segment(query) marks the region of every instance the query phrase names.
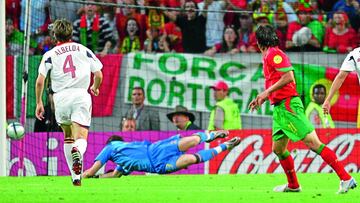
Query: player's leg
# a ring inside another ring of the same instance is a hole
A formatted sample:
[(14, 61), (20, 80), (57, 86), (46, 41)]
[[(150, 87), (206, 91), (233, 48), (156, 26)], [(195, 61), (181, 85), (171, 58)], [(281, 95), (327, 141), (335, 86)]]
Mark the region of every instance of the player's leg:
[(217, 131), (214, 131), (210, 132), (204, 131), (206, 132), (199, 132), (195, 133), (191, 136), (187, 137), (182, 137), (179, 141), (179, 142), (178, 146), (180, 151), (185, 152), (191, 148), (201, 143), (206, 142), (210, 142), (216, 139), (221, 138), (225, 138), (230, 133), (226, 130), (221, 130)]
[(72, 133), (75, 138), (75, 141), (72, 150), (73, 165), (73, 169), (76, 175), (80, 175), (82, 171), (82, 166), (83, 156), (86, 150), (87, 146), (88, 127), (83, 126), (75, 122), (73, 122), (73, 124), (71, 126)]
[[(287, 147), (289, 140), (286, 136), (282, 136), (282, 138), (273, 142), (272, 147), (273, 152), (278, 156), (281, 165), (287, 177), (288, 184), (278, 186), (274, 188), (275, 193), (276, 192), (298, 192), (301, 190), (299, 185), (294, 166), (294, 161), (290, 153), (287, 149)], [(279, 132), (274, 136), (278, 136), (280, 135), (278, 134), (283, 132)]]
[(73, 183), (75, 186), (79, 185), (76, 180), (79, 179), (76, 175), (72, 169), (73, 168), (73, 164), (72, 153), (71, 153), (75, 140), (71, 127), (71, 111), (72, 101), (74, 98), (69, 96), (69, 93), (66, 91), (62, 91), (53, 95), (53, 100), (54, 98), (55, 115), (57, 122), (60, 123), (65, 136), (64, 145), (64, 154), (71, 174)]
[(274, 107), (273, 114), (273, 128), (272, 126), (273, 133), (272, 137), (273, 141), (273, 145), (272, 147), (273, 151), (278, 157), (281, 165), (287, 177), (288, 182), (287, 184), (278, 186), (274, 188), (274, 191), (279, 192), (299, 192), (301, 188), (298, 182), (294, 165), (294, 161), (290, 153), (287, 149), (288, 142), (291, 140), (295, 142), (301, 140), (305, 137), (307, 133), (312, 131), (313, 127), (308, 121), (305, 116), (301, 100), (297, 96), (292, 98), (288, 98), (284, 100), (279, 104)]
[(230, 150), (234, 148), (236, 146), (240, 144), (240, 139), (239, 137), (235, 137), (230, 140), (225, 142), (214, 148), (199, 151), (198, 153), (194, 154), (186, 154), (182, 155), (177, 159), (176, 163), (176, 167), (179, 169), (187, 168), (189, 166), (193, 164), (199, 163), (207, 161), (211, 159), (221, 152), (226, 150)]
[(91, 121), (91, 108), (92, 110), (91, 98), (87, 91), (79, 89), (80, 90), (73, 90), (72, 94), (78, 96), (73, 98), (72, 105), (71, 120), (72, 124), (71, 127), (72, 135), (75, 139), (74, 145), (72, 149), (73, 169), (80, 183), (80, 179), (82, 171), (83, 161), (83, 157), (87, 147), (87, 143), (88, 129), (90, 125)]
[(340, 184), (339, 193), (345, 193), (350, 189), (354, 189), (357, 185), (355, 179), (351, 177), (347, 171), (345, 170), (343, 165), (339, 162), (337, 157), (335, 153), (324, 144), (320, 141), (315, 131), (313, 131), (307, 135), (303, 140), (303, 141), (307, 147), (308, 147), (322, 157), (323, 160), (329, 165), (330, 165), (337, 174), (340, 179)]
[(73, 164), (71, 151), (74, 143), (74, 139), (72, 136), (71, 129), (70, 125), (61, 125), (61, 127), (64, 133), (65, 138), (64, 140), (63, 151), (64, 149), (64, 154), (69, 170), (71, 174), (72, 180), (73, 181), (75, 180), (76, 176), (72, 169), (72, 166)]

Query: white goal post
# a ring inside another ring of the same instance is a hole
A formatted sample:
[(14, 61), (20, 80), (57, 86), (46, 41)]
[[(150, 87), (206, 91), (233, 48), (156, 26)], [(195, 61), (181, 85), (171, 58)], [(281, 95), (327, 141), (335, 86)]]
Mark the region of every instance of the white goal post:
[[(0, 35), (0, 176), (6, 176), (7, 156), (8, 151), (6, 141), (6, 47), (5, 40), (6, 34), (3, 32), (4, 33)], [(0, 1), (0, 30), (6, 31), (5, 20), (5, 1)]]

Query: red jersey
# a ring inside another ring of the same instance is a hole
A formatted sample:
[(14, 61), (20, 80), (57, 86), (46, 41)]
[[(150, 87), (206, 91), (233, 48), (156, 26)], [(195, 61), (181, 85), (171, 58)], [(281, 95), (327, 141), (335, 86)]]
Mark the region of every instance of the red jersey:
[[(287, 55), (277, 47), (270, 47), (264, 55), (263, 58), (263, 69), (265, 80), (265, 89), (267, 89), (280, 80), (281, 76), (285, 73), (294, 70)], [(271, 104), (275, 104), (289, 97), (298, 96), (298, 94), (296, 90), (296, 86), (295, 81), (287, 84), (280, 89), (273, 92), (269, 95), (269, 99)]]
[(328, 46), (331, 49), (335, 49), (340, 53), (346, 53), (349, 51), (347, 50), (350, 46), (352, 51), (357, 45), (356, 33), (354, 29), (350, 28), (347, 29), (349, 30), (345, 33), (341, 35), (338, 35), (334, 33), (333, 28), (329, 27), (331, 28), (327, 28), (324, 41), (324, 46)]

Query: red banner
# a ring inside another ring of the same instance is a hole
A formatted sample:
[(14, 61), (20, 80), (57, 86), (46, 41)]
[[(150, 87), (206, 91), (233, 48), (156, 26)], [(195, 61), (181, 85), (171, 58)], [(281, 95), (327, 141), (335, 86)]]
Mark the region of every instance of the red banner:
[[(231, 151), (222, 153), (209, 162), (209, 174), (217, 174), (238, 173), (242, 174), (255, 173), (282, 173), (283, 170), (276, 155), (272, 151), (272, 141), (271, 130), (244, 130), (240, 131), (232, 131), (227, 139), (230, 139), (235, 136), (241, 137), (242, 143)], [(334, 129), (330, 130), (326, 129), (317, 130), (320, 140), (336, 153), (338, 160), (343, 163), (347, 171), (354, 172), (359, 172), (360, 166), (360, 129)], [(301, 142), (291, 143), (290, 141), (288, 148), (294, 158), (295, 168), (297, 172), (321, 172), (326, 173), (332, 171), (331, 167), (324, 162), (320, 156), (310, 150)], [(214, 147), (225, 140), (220, 140), (215, 142), (210, 143), (210, 148)]]
[(14, 68), (15, 70), (14, 61), (14, 57), (12, 56), (6, 56), (6, 118), (9, 119), (14, 118), (14, 75)]
[(100, 88), (100, 94), (96, 97), (92, 96), (93, 104), (93, 110), (92, 112), (93, 116), (111, 116), (113, 109), (116, 97), (116, 92), (118, 87), (118, 83), (120, 76), (120, 71), (122, 59), (122, 55), (116, 54), (118, 55), (107, 55), (104, 57), (99, 57), (99, 58), (103, 65), (102, 74), (103, 72), (103, 79), (102, 84)]

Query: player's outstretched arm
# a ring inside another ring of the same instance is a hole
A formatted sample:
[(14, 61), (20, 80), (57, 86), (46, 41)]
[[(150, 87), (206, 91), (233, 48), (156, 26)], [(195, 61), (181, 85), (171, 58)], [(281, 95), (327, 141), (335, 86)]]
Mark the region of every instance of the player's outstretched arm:
[(285, 72), (281, 77), (280, 80), (261, 93), (252, 101), (250, 103), (248, 107), (251, 111), (258, 109), (265, 101), (271, 93), (282, 88), (282, 87), (291, 82), (295, 81), (294, 75), (293, 71), (287, 71), (289, 72)]
[(45, 111), (44, 110), (42, 99), (42, 95), (44, 88), (45, 78), (46, 77), (41, 74), (39, 74), (37, 79), (36, 82), (35, 92), (36, 94), (36, 107), (35, 116), (40, 120), (44, 119), (44, 115), (43, 115)]
[(115, 170), (104, 174), (99, 175), (99, 178), (118, 178), (122, 176), (122, 174), (119, 170), (118, 172), (115, 168)]
[(335, 79), (332, 84), (327, 97), (324, 102), (322, 107), (323, 107), (324, 114), (328, 114), (330, 110), (330, 102), (333, 97), (335, 94), (339, 89), (342, 85), (347, 76), (348, 76), (349, 72), (347, 71), (340, 71), (335, 78)]
[(94, 82), (90, 89), (92, 94), (95, 96), (98, 96), (99, 94), (99, 89), (103, 79), (103, 75), (101, 71), (98, 71), (94, 72)]
[(91, 166), (92, 167), (83, 172), (82, 177), (83, 178), (89, 178), (93, 177), (96, 173), (102, 166), (101, 161), (97, 160), (99, 161), (97, 161)]

